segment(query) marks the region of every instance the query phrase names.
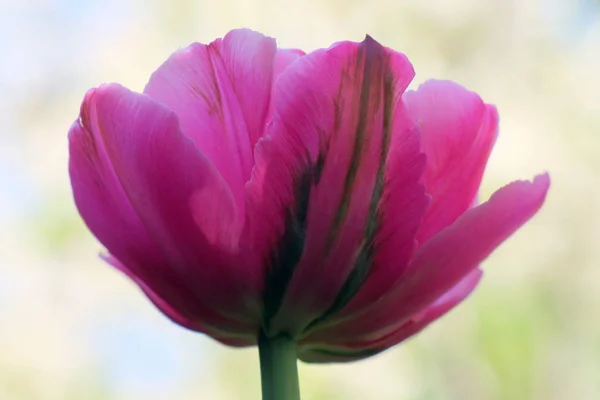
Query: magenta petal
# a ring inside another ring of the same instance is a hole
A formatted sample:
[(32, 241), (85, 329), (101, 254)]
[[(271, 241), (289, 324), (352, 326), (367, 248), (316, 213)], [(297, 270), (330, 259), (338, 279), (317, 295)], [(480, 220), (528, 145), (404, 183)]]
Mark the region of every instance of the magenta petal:
[(384, 192), (378, 211), (378, 220), (377, 233), (373, 242), (374, 256), (363, 284), (347, 305), (333, 316), (327, 318), (328, 322), (343, 318), (368, 306), (378, 299), (401, 279), (406, 271), (410, 260), (416, 247), (415, 236), (429, 200), (420, 181), (425, 165), (425, 157), (419, 151), (420, 143), (418, 130), (411, 119), (406, 116), (406, 112), (401, 104), (397, 107), (385, 176)]
[[(296, 61), (301, 57), (305, 55), (304, 51), (297, 49), (278, 49), (277, 53), (274, 60), (273, 82), (272, 87), (271, 99), (273, 99), (275, 95), (276, 82), (279, 77), (292, 63)], [(275, 103), (271, 100), (267, 120), (271, 119), (273, 115)]]
[(463, 278), (454, 286), (423, 311), (410, 318), (412, 322), (421, 322), (425, 321), (429, 323), (443, 315), (464, 300), (476, 287), (481, 280), (483, 273), (482, 269), (476, 268)]
[(85, 126), (91, 124), (89, 118), (95, 118), (95, 109), (90, 110), (89, 106), (96, 92), (96, 88), (87, 92), (81, 111), (81, 118), (73, 124), (69, 131), (69, 170), (75, 203), (86, 224), (96, 237), (109, 251), (126, 264), (147, 264), (153, 262), (165, 262), (163, 254), (136, 213), (115, 172), (96, 125), (91, 129)]
[[(164, 315), (177, 324), (191, 330), (204, 333), (227, 345), (238, 347), (248, 346), (256, 344), (256, 338), (252, 329), (246, 329), (245, 334), (228, 333), (227, 329), (241, 331), (239, 326), (215, 314), (211, 310), (201, 307), (197, 302), (190, 302), (190, 293), (184, 294), (185, 285), (179, 284), (169, 290), (165, 290), (165, 286), (172, 280), (164, 276), (160, 276), (160, 285), (148, 284), (113, 256), (109, 255), (101, 255), (105, 261), (123, 273), (137, 284), (149, 299)], [(157, 286), (168, 297), (162, 297), (150, 286)], [(197, 318), (200, 314), (204, 318)], [(212, 325), (206, 322), (210, 321)]]
[(390, 334), (373, 341), (356, 341), (340, 342), (334, 337), (329, 338), (328, 343), (311, 343), (310, 336), (299, 342), (299, 358), (306, 362), (346, 362), (358, 360), (385, 350), (403, 341), (420, 332), (431, 323), (443, 316), (466, 298), (475, 288), (481, 279), (483, 272), (479, 269), (475, 269), (455, 286), (423, 311), (412, 318)]
[(305, 55), (305, 52), (299, 49), (278, 49), (274, 62), (274, 68), (273, 77), (274, 81), (294, 62), (298, 60), (301, 57)]
[(364, 341), (374, 341), (388, 335), (433, 303), (472, 271), (498, 246), (536, 213), (543, 203), (550, 183), (548, 174), (536, 176), (534, 182), (522, 181), (514, 182), (499, 190), (485, 203), (468, 211), (453, 224), (435, 236), (417, 250), (409, 266), (410, 270), (402, 280), (386, 295), (381, 300), (357, 315), (335, 325), (312, 334), (313, 341), (323, 338), (334, 338), (342, 342), (359, 338)]
[[(110, 84), (88, 92), (82, 108), (80, 121), (73, 126), (70, 133), (70, 171), (76, 204), (88, 226), (113, 255), (162, 298), (190, 293), (189, 303), (202, 303), (200, 307), (218, 305), (220, 315), (240, 315), (258, 321), (256, 313), (247, 310), (246, 295), (255, 298), (259, 289), (257, 281), (249, 278), (254, 271), (232, 261), (232, 257), (240, 258), (237, 239), (241, 233), (242, 221), (229, 190), (217, 171), (188, 138), (180, 132), (176, 115), (147, 96), (134, 93), (118, 85)], [(233, 272), (228, 269), (231, 264), (242, 270)], [(176, 293), (177, 286), (181, 286), (180, 293)]]
[[(281, 51), (277, 51), (275, 39), (263, 35), (246, 29), (230, 31), (221, 41), (214, 42), (217, 46), (226, 69), (229, 75), (232, 87), (239, 102), (246, 121), (252, 149), (265, 132), (265, 124), (268, 118), (268, 111), (271, 100), (271, 85), (277, 75), (285, 69), (285, 64), (290, 64), (293, 60), (281, 60)], [(246, 176), (249, 180), (249, 171)]]
[(417, 239), (421, 244), (452, 223), (468, 209), (479, 188), (486, 164), (498, 133), (498, 116), (495, 107), (485, 104), (476, 93), (467, 90), (454, 82), (430, 80), (419, 87), (417, 91), (406, 92), (403, 97), (409, 112), (419, 125), (422, 138), (422, 148), (427, 157), (427, 165), (424, 176), (424, 183), (428, 194), (432, 196), (430, 207), (424, 217)]
[(244, 201), (244, 186), (250, 176), (253, 165), (253, 150), (255, 142), (263, 135), (270, 106), (271, 89), (276, 48), (275, 40), (248, 30), (234, 30), (224, 37), (208, 45), (197, 43), (175, 53), (153, 74), (145, 89), (145, 93), (175, 111), (179, 118), (182, 130), (203, 152), (212, 162), (228, 184), (239, 208), (243, 213)]
[(248, 217), (253, 246), (264, 259), (270, 262), (271, 286), (281, 291), (277, 294), (268, 293), (278, 312), (271, 322), (271, 332), (286, 331), (294, 335), (333, 305), (349, 275), (357, 264), (368, 264), (369, 245), (375, 233), (375, 221), (383, 190), (388, 150), (393, 132), (395, 111), (401, 95), (413, 76), (412, 67), (404, 56), (384, 48), (369, 37), (362, 43), (340, 43), (327, 50), (320, 50), (295, 60), (279, 78), (276, 85), (274, 118), (267, 135), (256, 149), (256, 165), (252, 179), (248, 186)]

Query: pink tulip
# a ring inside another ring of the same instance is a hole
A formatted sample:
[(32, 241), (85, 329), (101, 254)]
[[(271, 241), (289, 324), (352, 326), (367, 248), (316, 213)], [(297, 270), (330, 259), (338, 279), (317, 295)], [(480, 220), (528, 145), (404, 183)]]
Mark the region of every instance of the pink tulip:
[(297, 344), (298, 358), (311, 362), (348, 361), (371, 356), (410, 337), (457, 305), (474, 290), (481, 277), (480, 262), (540, 209), (550, 184), (547, 173), (531, 181), (516, 181), (500, 189), (486, 202), (478, 206), (476, 197), (488, 158), (497, 135), (498, 116), (495, 108), (452, 81), (427, 81), (415, 91), (405, 91), (415, 73), (407, 58), (367, 37), (362, 43), (344, 42), (310, 53), (277, 49), (275, 40), (247, 30), (236, 30), (208, 45), (194, 44), (173, 54), (152, 76), (142, 95), (115, 84), (105, 84), (86, 93), (79, 118), (70, 129), (70, 173), (76, 206), (89, 228), (110, 253), (106, 260), (134, 280), (151, 300), (172, 321), (232, 346), (256, 345), (260, 335), (270, 338), (286, 334)]

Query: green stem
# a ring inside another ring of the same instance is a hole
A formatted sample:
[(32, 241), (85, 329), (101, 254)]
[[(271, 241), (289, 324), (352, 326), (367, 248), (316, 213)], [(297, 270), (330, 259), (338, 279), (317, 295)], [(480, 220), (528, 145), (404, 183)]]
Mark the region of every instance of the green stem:
[(300, 400), (299, 380), (298, 379), (296, 344), (292, 339), (286, 336), (280, 336), (272, 338), (268, 338), (261, 332), (258, 343), (259, 347), (262, 389), (262, 400)]

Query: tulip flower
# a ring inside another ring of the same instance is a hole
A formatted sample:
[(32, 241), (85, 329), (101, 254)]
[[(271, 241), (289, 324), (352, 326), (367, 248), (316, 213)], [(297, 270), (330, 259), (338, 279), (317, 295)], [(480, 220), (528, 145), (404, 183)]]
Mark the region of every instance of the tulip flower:
[(478, 205), (477, 192), (498, 131), (498, 113), (476, 94), (448, 81), (427, 81), (414, 91), (406, 91), (415, 73), (407, 58), (368, 37), (361, 43), (344, 42), (306, 54), (298, 50), (277, 49), (275, 40), (248, 30), (235, 30), (208, 45), (196, 43), (173, 54), (152, 76), (141, 95), (114, 83), (89, 90), (69, 134), (69, 169), (76, 206), (88, 227), (107, 250), (106, 260), (133, 280), (162, 313), (179, 325), (210, 336), (228, 346), (259, 346), (264, 399), (299, 399), (296, 362), (343, 362), (369, 357), (404, 341), (453, 308), (472, 292), (481, 278), (480, 262), (540, 209), (550, 184), (546, 173), (530, 181), (516, 181), (498, 190), (488, 201)]

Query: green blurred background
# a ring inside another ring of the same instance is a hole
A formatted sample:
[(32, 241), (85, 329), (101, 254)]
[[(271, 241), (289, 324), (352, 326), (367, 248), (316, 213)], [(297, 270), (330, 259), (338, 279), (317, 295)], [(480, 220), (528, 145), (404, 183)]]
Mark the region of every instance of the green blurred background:
[(281, 46), (314, 49), (342, 39), (361, 40), (367, 32), (386, 45), (406, 53), (417, 70), (415, 84), (431, 77), (453, 79), (480, 93), (486, 101), (497, 104), (501, 117), (501, 134), (487, 170), (482, 191), (483, 199), (502, 184), (549, 169), (554, 183), (542, 212), (485, 262), (485, 279), (472, 298), (414, 339), (369, 360), (346, 365), (300, 365), (303, 399), (458, 400), (600, 399), (600, 214), (597, 208), (600, 198), (600, 2), (568, 0), (445, 0), (423, 1), (383, 0), (181, 0), (177, 1), (139, 0), (0, 0), (0, 275), (0, 400), (72, 400), (260, 399), (257, 349), (230, 350), (207, 338), (181, 329), (160, 315), (132, 283), (97, 259), (101, 247), (86, 230), (72, 204), (67, 173), (67, 129), (76, 117), (84, 91), (105, 81), (116, 81), (140, 91), (150, 74), (172, 51), (193, 41), (208, 42), (235, 27), (251, 27), (277, 38)]

